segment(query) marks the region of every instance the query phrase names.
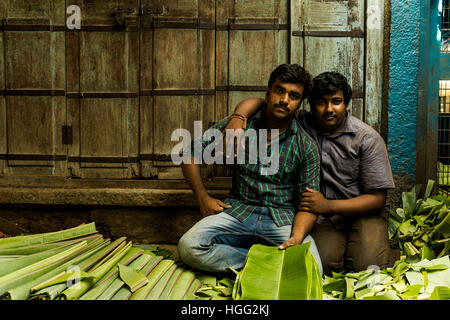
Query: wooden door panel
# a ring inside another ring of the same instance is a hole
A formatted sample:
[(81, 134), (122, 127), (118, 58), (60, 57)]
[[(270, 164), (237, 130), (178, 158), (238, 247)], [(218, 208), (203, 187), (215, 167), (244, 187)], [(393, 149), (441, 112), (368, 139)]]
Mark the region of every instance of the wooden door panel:
[(353, 89), (353, 100), (350, 104), (351, 113), (360, 119), (364, 118), (364, 95), (363, 91), (364, 85), (364, 4), (363, 0), (343, 1), (329, 1), (325, 2), (312, 0), (303, 1), (302, 11), (306, 14), (302, 17), (295, 18), (301, 20), (303, 25), (299, 31), (293, 32), (302, 39), (304, 50), (303, 59), (305, 68), (314, 76), (326, 71), (337, 71), (346, 76)]
[(154, 89), (193, 89), (200, 88), (200, 75), (204, 72), (200, 67), (202, 62), (198, 52), (200, 48), (200, 40), (197, 30), (163, 29), (156, 29), (154, 32), (155, 41), (157, 41), (157, 47), (154, 51), (154, 61), (155, 69), (153, 70), (154, 80)]
[(32, 20), (41, 19), (41, 21), (49, 21), (54, 26), (61, 26), (65, 25), (66, 19), (66, 13), (65, 15), (66, 7), (65, 0), (49, 0), (45, 1), (39, 0), (2, 0), (5, 13), (3, 17), (10, 19), (19, 19), (25, 23), (29, 22), (33, 24)]
[[(141, 28), (141, 67), (140, 86), (141, 100), (140, 111), (141, 121), (140, 146), (142, 171), (142, 176), (146, 178), (173, 179), (182, 178), (181, 168), (171, 162), (171, 152), (177, 142), (171, 142), (171, 134), (175, 129), (182, 128), (189, 130), (193, 138), (193, 131), (194, 121), (202, 121), (204, 131), (215, 118), (215, 62), (215, 45), (214, 30), (215, 16), (213, 0), (184, 1), (153, 1), (143, 0), (144, 13), (146, 7), (162, 7), (162, 13), (142, 17), (141, 20), (152, 21)], [(212, 169), (205, 169), (201, 174), (206, 174)]]
[[(216, 5), (217, 16), (216, 37), (216, 94), (216, 120), (219, 120), (232, 113), (239, 102), (248, 97), (259, 97), (264, 98), (270, 74), (277, 65), (289, 62), (290, 57), (289, 36), (291, 1), (231, 1), (217, 0)], [(216, 166), (214, 176), (229, 176), (231, 173), (230, 169), (224, 166)]]
[(69, 147), (69, 172), (72, 177), (85, 178), (127, 179), (139, 177), (139, 35), (137, 30), (126, 30), (118, 25), (114, 17), (115, 10), (118, 6), (134, 8), (138, 12), (139, 1), (90, 1), (84, 0), (71, 3), (80, 6), (83, 18), (80, 32), (66, 32), (66, 47), (67, 61), (73, 63), (67, 68), (68, 102), (68, 122), (73, 132), (73, 142)]
[(278, 41), (277, 32), (271, 31), (231, 31), (229, 37), (230, 46), (229, 63), (229, 78), (228, 85), (256, 85), (263, 86), (267, 85), (268, 78), (271, 72), (278, 64)]
[(307, 0), (303, 2), (303, 15), (302, 20), (304, 24), (304, 29), (312, 31), (335, 31), (364, 30), (364, 0), (331, 0), (327, 1), (315, 0)]
[(4, 93), (1, 100), (0, 123), (0, 166), (5, 175), (43, 175), (64, 176), (66, 172), (66, 146), (62, 144), (62, 127), (65, 123), (66, 117), (66, 111), (64, 94), (65, 90), (65, 74), (64, 35), (62, 27), (65, 22), (65, 1), (57, 0), (44, 2), (34, 0), (30, 1), (1, 1), (0, 10), (4, 30), (1, 35), (0, 46), (1, 53), (0, 64), (3, 73), (0, 82), (0, 86)]
[(138, 51), (136, 51), (139, 39), (136, 32), (82, 32), (80, 35), (80, 81), (82, 92), (127, 92), (138, 93)]

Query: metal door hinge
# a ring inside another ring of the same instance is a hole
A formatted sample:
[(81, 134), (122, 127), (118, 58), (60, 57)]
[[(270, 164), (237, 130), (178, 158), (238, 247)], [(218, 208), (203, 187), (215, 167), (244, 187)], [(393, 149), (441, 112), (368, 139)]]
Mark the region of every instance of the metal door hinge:
[(72, 126), (63, 125), (62, 128), (62, 143), (65, 145), (72, 145), (73, 143), (73, 135)]
[(114, 16), (116, 21), (120, 26), (125, 27), (126, 30), (135, 29), (137, 28), (139, 23), (145, 27), (152, 23), (152, 16), (162, 14), (164, 10), (162, 6), (146, 6), (142, 5), (139, 7), (126, 7), (120, 6), (115, 9)]

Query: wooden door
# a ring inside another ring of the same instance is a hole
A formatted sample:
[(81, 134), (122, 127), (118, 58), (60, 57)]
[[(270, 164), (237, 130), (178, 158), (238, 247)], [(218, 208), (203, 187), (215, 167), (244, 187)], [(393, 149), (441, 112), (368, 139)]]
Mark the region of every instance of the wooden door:
[(174, 130), (180, 128), (189, 130), (193, 138), (194, 132), (194, 121), (201, 121), (204, 131), (215, 118), (215, 80), (214, 76), (215, 56), (215, 21), (214, 0), (142, 0), (143, 12), (141, 19), (140, 42), (140, 145), (142, 169), (142, 177), (147, 178), (169, 179), (183, 178), (180, 167), (171, 163), (171, 150), (179, 141), (171, 142), (171, 135)]
[(384, 6), (382, 1), (349, 0), (345, 1), (339, 0), (322, 1), (316, 0), (307, 0), (303, 1), (292, 1), (291, 36), (291, 52), (292, 60), (303, 64), (306, 69), (314, 76), (326, 71), (336, 71), (345, 75), (352, 86), (353, 94), (350, 108), (352, 114), (379, 130), (381, 118), (382, 72), (382, 55), (383, 51), (382, 31)]
[(61, 0), (44, 1), (32, 0), (9, 1), (3, 0), (0, 4), (0, 15), (4, 29), (0, 37), (0, 68), (1, 72), (0, 89), (2, 93), (0, 97), (0, 172), (6, 176), (38, 175), (45, 176), (64, 176), (66, 172), (66, 146), (62, 144), (62, 127), (66, 121), (65, 88), (64, 27), (65, 23), (65, 1)]
[[(67, 97), (68, 123), (72, 128), (72, 142), (68, 150), (68, 164), (70, 177), (85, 178), (136, 178), (140, 177), (139, 166), (139, 38), (136, 26), (128, 29), (121, 28), (116, 22), (114, 14), (117, 7), (125, 5), (122, 1), (95, 0), (97, 1), (80, 0), (78, 1), (69, 1), (68, 5), (79, 5), (82, 15), (82, 25), (80, 30), (66, 31), (67, 77)], [(139, 8), (140, 0), (127, 1), (126, 8)]]
[[(3, 31), (0, 35), (0, 89), (3, 93), (0, 97), (0, 172), (4, 175), (50, 175), (74, 178), (123, 179), (182, 179), (181, 169), (171, 161), (172, 148), (179, 142), (170, 140), (174, 129), (186, 128), (194, 135), (194, 121), (200, 121), (204, 131), (214, 122), (232, 113), (237, 103), (247, 97), (264, 97), (270, 72), (279, 64), (288, 62), (301, 64), (314, 75), (327, 70), (337, 70), (348, 77), (354, 89), (352, 113), (378, 129), (381, 121), (382, 29), (383, 21), (373, 24), (373, 7), (376, 20), (382, 18), (383, 2), (375, 0), (289, 0), (273, 1), (251, 0), (116, 0), (24, 1), (0, 0), (0, 16), (3, 20)], [(66, 8), (71, 5), (79, 5), (82, 17), (81, 30), (71, 30), (65, 27)], [(115, 14), (118, 6), (130, 14), (125, 27), (118, 24)], [(203, 175), (228, 176), (230, 172), (221, 167), (203, 169)]]

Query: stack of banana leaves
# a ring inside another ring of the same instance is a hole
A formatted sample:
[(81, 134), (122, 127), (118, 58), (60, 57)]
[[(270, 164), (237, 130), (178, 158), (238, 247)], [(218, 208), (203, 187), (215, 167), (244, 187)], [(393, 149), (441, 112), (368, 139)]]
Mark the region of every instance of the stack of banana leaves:
[(243, 268), (235, 276), (218, 278), (214, 275), (195, 270), (178, 261), (170, 260), (170, 253), (153, 246), (133, 244), (124, 237), (111, 241), (98, 234), (94, 223), (84, 224), (74, 228), (55, 232), (6, 238), (0, 239), (0, 298), (15, 300), (33, 299), (100, 300), (174, 300), (261, 299), (268, 300), (287, 299), (344, 300), (348, 299), (391, 300), (450, 299), (450, 198), (441, 194), (430, 196), (435, 182), (429, 180), (422, 198), (419, 198), (420, 186), (415, 186), (411, 191), (402, 193), (402, 207), (392, 211), (389, 218), (389, 237), (397, 242), (401, 251), (401, 258), (391, 268), (381, 269), (375, 266), (360, 272), (337, 273), (321, 278), (318, 267), (311, 255), (308, 243), (280, 250), (276, 247), (257, 245), (251, 247)]
[(333, 273), (332, 277), (325, 276), (323, 283), (324, 299), (405, 300), (419, 300), (423, 299), (442, 300), (450, 300), (450, 198), (442, 194), (431, 195), (435, 181), (429, 180), (422, 198), (418, 198), (422, 187), (417, 184), (411, 191), (402, 193), (402, 207), (391, 211), (389, 219), (389, 237), (397, 242), (401, 251), (401, 258), (394, 263), (393, 267), (381, 270), (376, 265), (361, 272)]
[(184, 300), (192, 300), (196, 298), (195, 294), (202, 284), (192, 269), (166, 257), (154, 252), (126, 241), (125, 237), (111, 241), (98, 234), (94, 222), (69, 229), (55, 232), (6, 238), (0, 239), (0, 298), (12, 300), (38, 299), (121, 300)]

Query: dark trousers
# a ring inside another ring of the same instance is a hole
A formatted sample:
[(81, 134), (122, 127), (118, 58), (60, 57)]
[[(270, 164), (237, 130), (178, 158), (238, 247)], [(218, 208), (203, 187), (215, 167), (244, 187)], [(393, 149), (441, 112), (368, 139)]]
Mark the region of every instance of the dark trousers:
[(337, 230), (327, 218), (322, 224), (316, 224), (311, 234), (317, 246), (322, 263), (324, 274), (331, 276), (332, 272), (351, 271), (360, 271), (368, 269), (369, 266), (376, 266), (382, 270), (393, 265), (397, 254), (391, 250), (388, 235), (387, 213), (386, 211), (379, 215), (358, 218), (341, 230)]

